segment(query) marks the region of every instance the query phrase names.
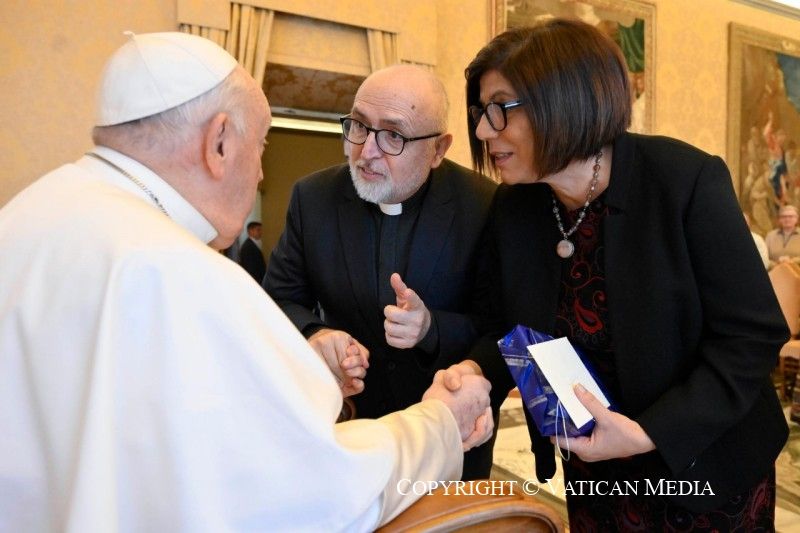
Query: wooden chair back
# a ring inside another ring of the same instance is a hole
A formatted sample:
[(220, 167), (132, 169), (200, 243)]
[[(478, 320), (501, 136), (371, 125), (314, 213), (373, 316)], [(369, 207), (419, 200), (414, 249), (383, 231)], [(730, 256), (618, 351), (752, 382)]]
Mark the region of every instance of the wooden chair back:
[(565, 529), (563, 523), (557, 512), (545, 503), (531, 496), (524, 494), (518, 489), (504, 491), (504, 495), (479, 495), (480, 488), (476, 483), (491, 484), (489, 480), (467, 482), (461, 494), (453, 494), (454, 490), (452, 486), (448, 489), (450, 493), (446, 494), (443, 488), (423, 497), (393, 520), (377, 530), (377, 533), (443, 532), (456, 531), (495, 533), (514, 533), (522, 531), (537, 533), (562, 533)]
[(778, 300), (780, 306), (786, 320), (792, 337), (796, 337), (800, 331), (800, 269), (792, 264), (786, 263), (782, 263), (775, 266), (769, 273), (769, 277)]

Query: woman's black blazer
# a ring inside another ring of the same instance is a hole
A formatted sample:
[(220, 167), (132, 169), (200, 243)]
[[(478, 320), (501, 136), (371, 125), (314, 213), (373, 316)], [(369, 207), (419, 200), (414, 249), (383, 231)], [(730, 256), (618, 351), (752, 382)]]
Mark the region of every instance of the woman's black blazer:
[[(646, 476), (708, 483), (716, 496), (674, 496), (679, 503), (698, 512), (713, 508), (765, 478), (787, 438), (788, 429), (769, 375), (788, 336), (786, 324), (735, 197), (729, 172), (722, 160), (674, 139), (625, 134), (615, 140), (610, 182), (604, 196), (609, 211), (604, 223), (606, 287), (617, 376), (623, 397), (617, 399), (621, 412), (637, 421), (653, 440), (667, 467), (664, 472), (642, 473)], [(481, 282), (476, 295), (476, 313), (482, 315), (486, 333), (471, 353), (493, 384), (493, 406), (498, 405), (514, 385), (496, 346), (497, 339), (518, 323), (551, 334), (554, 327), (562, 260), (554, 252), (560, 236), (553, 218), (550, 187), (541, 183), (498, 187), (484, 238)], [(552, 477), (555, 466), (552, 445), (531, 428), (538, 477)]]

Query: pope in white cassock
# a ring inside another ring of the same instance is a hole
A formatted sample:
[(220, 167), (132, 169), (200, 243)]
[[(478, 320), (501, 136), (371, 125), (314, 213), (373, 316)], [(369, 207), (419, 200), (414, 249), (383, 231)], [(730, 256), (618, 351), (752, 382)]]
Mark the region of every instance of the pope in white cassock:
[[(261, 155), (271, 118), (265, 97), (254, 80), (225, 51), (205, 39), (175, 32), (132, 36), (108, 61), (101, 81), (93, 149), (82, 158), (48, 173), (15, 197), (0, 212), (0, 354), (0, 531), (108, 532), (302, 530), (368, 530), (393, 518), (418, 496), (397, 491), (398, 480), (460, 479), (463, 449), (482, 443), (491, 433), (491, 414), (487, 416), (489, 383), (479, 376), (466, 377), (458, 393), (447, 392), (439, 374), (421, 404), (383, 418), (334, 424), (343, 398), (330, 370), (246, 271), (211, 248), (226, 248), (240, 232), (261, 178)], [(66, 230), (53, 240), (53, 227)]]

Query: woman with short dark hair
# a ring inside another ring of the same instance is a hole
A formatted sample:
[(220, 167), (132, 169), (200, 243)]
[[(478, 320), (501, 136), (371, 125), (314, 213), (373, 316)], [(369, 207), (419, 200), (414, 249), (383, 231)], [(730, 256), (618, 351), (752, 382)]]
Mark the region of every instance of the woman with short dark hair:
[[(568, 439), (572, 457), (563, 463), (572, 531), (772, 529), (774, 521), (774, 461), (788, 436), (787, 426), (769, 374), (788, 335), (784, 320), (737, 203), (728, 170), (722, 160), (674, 139), (628, 134), (631, 101), (626, 66), (617, 45), (593, 27), (578, 21), (555, 19), (535, 27), (506, 31), (483, 48), (466, 70), (472, 156), (477, 169), (494, 171), (501, 179), (487, 227), (478, 309), (484, 314), (487, 333), (470, 355), (492, 382), (495, 408), (514, 385), (497, 347), (497, 340), (517, 324), (572, 341), (589, 359), (616, 406), (614, 412), (603, 407), (592, 395), (576, 386), (576, 395), (596, 418), (592, 436)], [(538, 478), (551, 478), (555, 472), (553, 446), (529, 421)], [(477, 369), (468, 361), (457, 366), (461, 373)]]

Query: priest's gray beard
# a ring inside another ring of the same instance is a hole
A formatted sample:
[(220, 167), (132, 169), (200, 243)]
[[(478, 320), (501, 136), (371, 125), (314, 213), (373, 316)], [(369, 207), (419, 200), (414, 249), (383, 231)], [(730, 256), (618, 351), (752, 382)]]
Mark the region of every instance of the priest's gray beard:
[[(426, 169), (420, 169), (419, 175), (413, 175), (404, 180), (394, 180), (389, 170), (381, 171), (383, 178), (378, 181), (367, 181), (360, 177), (357, 166), (370, 167), (363, 159), (349, 164), (352, 181), (358, 195), (361, 199), (375, 204), (382, 203), (390, 204), (404, 201), (414, 194), (424, 182), (430, 170)], [(371, 169), (376, 172), (379, 169)]]

